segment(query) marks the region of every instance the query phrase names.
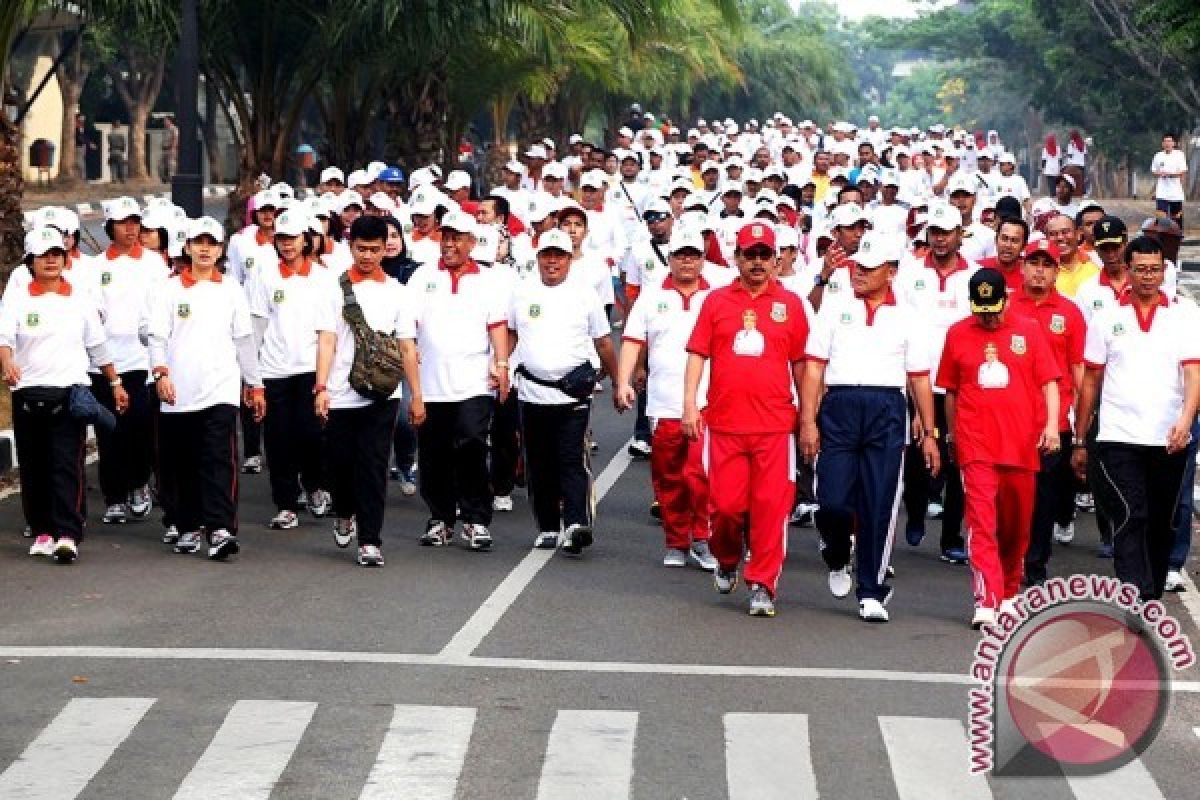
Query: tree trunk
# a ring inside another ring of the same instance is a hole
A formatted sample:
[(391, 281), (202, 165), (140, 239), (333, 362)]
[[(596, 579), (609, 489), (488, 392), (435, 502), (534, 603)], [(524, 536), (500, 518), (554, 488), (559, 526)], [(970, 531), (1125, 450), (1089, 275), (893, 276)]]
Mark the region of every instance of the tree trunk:
[[(65, 187), (73, 186), (85, 179), (86, 164), (77, 163), (75, 144), (75, 118), (79, 111), (79, 99), (91, 67), (83, 62), (83, 41), (75, 41), (71, 52), (55, 71), (63, 102), (63, 116), (60, 139), (58, 184)], [(65, 34), (59, 36), (60, 47), (68, 45), (69, 40)]]
[(123, 60), (129, 72), (123, 77), (119, 66), (109, 67), (114, 83), (130, 117), (129, 140), (128, 181), (135, 184), (147, 184), (150, 178), (146, 154), (146, 135), (148, 118), (160, 93), (165, 73), (165, 59), (166, 49), (163, 45), (157, 52), (144, 56), (126, 48), (122, 49)]
[(208, 163), (208, 182), (212, 184), (221, 184), (223, 177), (218, 141), (217, 125), (218, 103), (217, 91), (210, 84), (206, 82), (204, 95), (205, 99), (204, 116), (202, 121), (203, 141)]
[(24, 252), (23, 238), (24, 234), (23, 226), (22, 203), (24, 183), (20, 168), (20, 157), (22, 138), (20, 129), (11, 123), (6, 115), (0, 115), (0, 278), (6, 281), (14, 265), (18, 264)]

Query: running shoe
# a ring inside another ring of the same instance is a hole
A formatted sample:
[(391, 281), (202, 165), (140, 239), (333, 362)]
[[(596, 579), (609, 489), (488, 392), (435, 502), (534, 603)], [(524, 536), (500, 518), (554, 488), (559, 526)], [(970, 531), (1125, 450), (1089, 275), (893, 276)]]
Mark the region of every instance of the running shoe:
[(713, 573), (714, 586), (719, 593), (724, 594), (729, 594), (733, 592), (739, 581), (739, 577), (737, 567), (727, 571), (718, 564)]
[(241, 470), (243, 474), (260, 474), (263, 470), (263, 461), (261, 455), (247, 457), (243, 463)]
[(333, 534), (337, 547), (342, 548), (348, 547), (356, 535), (356, 521), (354, 517), (346, 519), (336, 519), (332, 528)]
[(686, 550), (674, 548), (668, 548), (664, 555), (662, 563), (664, 567), (673, 568), (679, 568), (686, 567), (688, 555)]
[(944, 514), (944, 506), (939, 502), (933, 501), (928, 504), (926, 515), (928, 519), (941, 519)]
[(1075, 505), (1078, 510), (1085, 513), (1092, 513), (1095, 509), (1094, 495), (1089, 492), (1080, 492), (1075, 495)]
[(319, 518), (323, 517), (329, 513), (332, 503), (332, 498), (328, 491), (318, 489), (311, 492), (309, 495), (307, 504), (310, 512), (313, 516)]
[(889, 613), (880, 601), (873, 598), (864, 598), (859, 605), (859, 617), (865, 621), (873, 623), (885, 623), (889, 621)]
[(1075, 528), (1073, 522), (1065, 526), (1054, 524), (1053, 531), (1053, 538), (1056, 543), (1068, 545), (1072, 542), (1075, 536)]
[(174, 545), (174, 552), (181, 554), (191, 554), (196, 552), (200, 549), (202, 542), (202, 538), (200, 533), (195, 531), (181, 533)]
[(585, 548), (589, 547), (593, 542), (593, 532), (588, 526), (580, 524), (572, 524), (565, 529), (561, 550), (570, 556), (579, 556)]
[(271, 520), (269, 524), (270, 529), (279, 530), (293, 529), (299, 526), (298, 516), (295, 512), (288, 510), (281, 510)]
[(60, 563), (72, 563), (78, 556), (78, 548), (74, 538), (67, 536), (61, 536), (56, 542), (53, 554), (55, 559)]
[(409, 469), (401, 471), (398, 480), (400, 492), (405, 496), (414, 496), (417, 492), (417, 480), (415, 467), (410, 467)]
[(22, 536), (25, 538), (34, 538), (33, 529), (28, 525), (24, 525), (22, 532)]
[(1182, 592), (1186, 590), (1182, 571), (1173, 569), (1168, 571), (1165, 581), (1164, 590), (1171, 592)]
[(180, 536), (178, 529), (175, 525), (165, 527), (161, 540), (165, 544), (174, 544), (179, 540)]
[(926, 532), (923, 524), (914, 524), (911, 522), (906, 525), (905, 532), (905, 537), (908, 544), (914, 547), (919, 546), (922, 542)]
[(771, 596), (767, 589), (761, 585), (753, 583), (750, 587), (750, 595), (748, 613), (752, 616), (771, 617), (775, 616), (775, 605)]
[(832, 595), (837, 598), (843, 598), (848, 595), (853, 585), (848, 565), (840, 569), (830, 571), (828, 578), (828, 586)]
[(540, 532), (535, 540), (534, 547), (537, 549), (545, 549), (552, 550), (558, 548), (560, 541), (560, 533), (555, 531)]
[(358, 558), (358, 565), (366, 567), (384, 566), (384, 560), (382, 553), (379, 547), (374, 545), (364, 545), (359, 547)]
[(504, 495), (502, 496), (497, 496), (493, 498), (493, 510), (497, 512), (512, 512), (514, 507), (513, 501), (511, 495)]
[(487, 527), (480, 524), (468, 523), (464, 523), (460, 535), (460, 539), (470, 550), (477, 551), (489, 550), (492, 546), (493, 542), (491, 535)]
[(940, 560), (946, 563), (957, 565), (964, 565), (968, 563), (968, 556), (965, 548), (948, 548), (941, 551)]
[(209, 536), (209, 544), (207, 555), (211, 560), (222, 560), (239, 552), (240, 547), (236, 536), (225, 529), (218, 529)]
[(982, 606), (976, 608), (971, 622), (971, 628), (978, 630), (985, 626), (994, 624), (996, 620), (996, 610)]
[(453, 530), (447, 527), (444, 522), (437, 520), (428, 520), (426, 530), (419, 539), (419, 544), (423, 546), (442, 547), (447, 546), (452, 543), (453, 534)]
[(133, 490), (130, 494), (129, 501), (129, 510), (133, 517), (140, 519), (145, 517), (151, 510), (153, 503), (151, 495), (148, 487), (144, 486)]
[(48, 534), (42, 534), (37, 536), (29, 550), (29, 555), (34, 556), (53, 556), (55, 549), (55, 541), (53, 537)]
[(127, 522), (127, 510), (125, 504), (118, 503), (108, 506), (102, 519), (103, 524), (123, 524)]
[(630, 444), (627, 449), (628, 454), (634, 458), (640, 460), (649, 460), (652, 450), (650, 442), (635, 438)]
[(711, 572), (715, 570), (717, 566), (717, 562), (715, 557), (712, 553), (708, 541), (704, 540), (694, 541), (688, 552), (689, 557), (695, 562), (697, 566), (706, 571)]

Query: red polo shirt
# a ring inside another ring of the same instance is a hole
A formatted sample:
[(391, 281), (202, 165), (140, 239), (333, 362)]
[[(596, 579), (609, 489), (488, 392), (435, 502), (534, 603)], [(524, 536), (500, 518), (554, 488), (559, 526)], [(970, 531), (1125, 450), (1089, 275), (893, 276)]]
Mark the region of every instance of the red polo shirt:
[[(1008, 314), (997, 330), (986, 330), (973, 315), (949, 327), (937, 377), (937, 386), (956, 394), (956, 416), (954, 432), (960, 464), (982, 461), (996, 465), (1038, 470), (1041, 465), (1036, 443), (1045, 424), (1046, 411), (1041, 386), (1060, 377), (1052, 354), (1037, 322)], [(981, 370), (987, 361), (989, 370)]]
[(1060, 401), (1059, 430), (1063, 432), (1071, 431), (1068, 413), (1074, 402), (1074, 382), (1071, 368), (1083, 363), (1086, 334), (1086, 322), (1077, 305), (1056, 290), (1052, 289), (1042, 303), (1037, 303), (1020, 289), (1011, 295), (1008, 302), (1009, 314), (1034, 319), (1038, 324), (1050, 346), (1059, 374), (1058, 384)]
[[(708, 427), (717, 432), (747, 434), (792, 432), (795, 428), (797, 412), (793, 399), (792, 364), (803, 360), (809, 327), (802, 301), (772, 278), (764, 291), (756, 298), (744, 289), (740, 280), (709, 293), (702, 306), (687, 345), (687, 351), (710, 359), (710, 379), (705, 419)], [(762, 352), (757, 355), (735, 353), (735, 341), (740, 333), (749, 329), (757, 330), (762, 336)]]
[(996, 270), (1004, 277), (1007, 292), (1011, 295), (1021, 289), (1024, 281), (1022, 269), (1023, 259), (1019, 258), (1011, 269), (1003, 267), (997, 256), (981, 259), (976, 262), (981, 268), (991, 268)]

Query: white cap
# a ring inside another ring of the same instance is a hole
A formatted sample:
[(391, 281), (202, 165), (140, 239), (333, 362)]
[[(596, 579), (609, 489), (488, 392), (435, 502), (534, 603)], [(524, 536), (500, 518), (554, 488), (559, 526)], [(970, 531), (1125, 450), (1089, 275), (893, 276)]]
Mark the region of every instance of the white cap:
[(532, 144), (526, 151), (524, 155), (528, 158), (535, 158), (543, 160), (548, 160), (548, 154), (543, 144)]
[(682, 202), (682, 208), (686, 210), (698, 207), (707, 213), (709, 208), (708, 203), (705, 198), (698, 194), (693, 192), (685, 197)]
[(330, 217), (330, 207), (326, 200), (323, 196), (314, 196), (304, 201), (302, 207), (310, 218), (323, 217)]
[(529, 207), (525, 217), (530, 223), (537, 223), (542, 221), (558, 210), (558, 204), (555, 198), (552, 198), (546, 195), (539, 195), (532, 198), (529, 203)]
[(368, 185), (374, 181), (365, 170), (353, 170), (347, 178), (347, 186), (352, 189), (361, 186)]
[(964, 174), (956, 174), (948, 183), (945, 189), (945, 196), (949, 197), (958, 192), (965, 192), (972, 195), (977, 195), (977, 187), (975, 183), (971, 178)]
[(268, 207), (275, 209), (279, 209), (281, 205), (281, 199), (278, 194), (269, 189), (265, 189), (256, 193), (252, 198), (253, 208), (256, 211)]
[(905, 251), (904, 241), (898, 236), (873, 230), (867, 232), (862, 239), (853, 260), (861, 266), (870, 269), (876, 268), (887, 262), (898, 262), (903, 258)]
[(470, 252), (470, 258), (479, 262), (491, 263), (495, 261), (499, 246), (500, 236), (499, 226), (494, 224), (477, 224), (474, 233), (477, 242)]
[(421, 186), (429, 185), (434, 183), (436, 178), (433, 172), (427, 168), (423, 167), (414, 170), (410, 176), (409, 183), (411, 189), (415, 189)]
[(148, 206), (142, 217), (142, 226), (146, 229), (168, 229), (175, 223), (176, 219), (173, 207), (168, 205), (158, 204), (159, 205)]
[(726, 135), (732, 136), (738, 134), (739, 130), (738, 125), (734, 122), (730, 122), (725, 125), (725, 131)]
[(525, 165), (518, 161), (511, 160), (505, 164), (504, 169), (510, 172), (521, 175), (525, 175), (527, 171)]
[(630, 128), (626, 126), (619, 129), (617, 135), (632, 138), (634, 134)]
[(56, 206), (47, 206), (32, 213), (32, 228), (47, 226), (56, 228), (66, 234), (73, 234), (78, 233), (80, 226), (78, 214), (68, 208)]
[(395, 216), (398, 211), (398, 207), (396, 203), (389, 195), (384, 192), (376, 192), (367, 199), (371, 206), (382, 211), (386, 211), (390, 216)]
[(426, 185), (412, 195), (409, 205), (409, 212), (414, 215), (430, 215), (434, 213), (439, 205), (445, 204), (441, 194), (434, 186)]
[(1010, 164), (1015, 165), (1017, 162), (1014, 154), (1005, 150), (998, 156), (997, 161), (998, 164)]
[(280, 198), (295, 199), (296, 195), (294, 188), (285, 182), (279, 182), (272, 185), (270, 189), (276, 193)]
[(726, 181), (721, 189), (721, 195), (723, 196), (733, 192), (740, 194), (744, 194), (743, 185), (740, 181)]
[(928, 215), (928, 227), (943, 230), (952, 230), (962, 227), (963, 223), (961, 213), (956, 207), (944, 202), (940, 202), (931, 205)]
[(799, 236), (797, 230), (789, 225), (785, 225), (781, 224), (776, 227), (776, 247), (778, 251), (788, 247), (793, 248), (799, 248)]
[(882, 174), (882, 178), (880, 182), (882, 186), (890, 186), (899, 187), (900, 185), (897, 171), (893, 169), (885, 169)]
[(325, 183), (336, 180), (345, 185), (345, 175), (342, 169), (336, 166), (328, 166), (320, 174), (320, 182)]
[(167, 250), (169, 258), (180, 258), (183, 254), (183, 248), (187, 241), (188, 228), (187, 225), (188, 221), (183, 219), (182, 224), (178, 224), (173, 228), (168, 230), (169, 237)]
[(115, 198), (103, 204), (104, 213), (107, 221), (118, 221), (134, 217), (141, 218), (142, 214), (141, 210), (136, 201), (131, 197), (125, 197)]
[(869, 222), (870, 218), (861, 206), (856, 203), (848, 203), (836, 207), (830, 217), (830, 224), (831, 228), (843, 227), (851, 227), (860, 222)]
[(46, 226), (41, 226), (33, 229), (25, 237), (25, 255), (40, 256), (53, 249), (66, 250), (64, 237), (57, 229)]
[(662, 198), (656, 196), (650, 198), (644, 205), (641, 211), (641, 215), (644, 220), (644, 216), (649, 213), (670, 214), (671, 210), (669, 204)]
[(595, 169), (589, 171), (582, 176), (580, 183), (581, 188), (586, 188), (601, 189), (606, 187), (608, 182), (608, 175), (602, 170)]
[(310, 229), (309, 215), (303, 209), (297, 208), (284, 211), (277, 219), (275, 225), (275, 234), (292, 237), (302, 235)]
[(701, 174), (708, 171), (713, 170), (719, 171), (721, 166), (719, 162), (710, 159), (704, 162), (701, 167)]
[(187, 227), (187, 240), (192, 241), (202, 236), (206, 235), (211, 237), (219, 243), (225, 242), (225, 231), (222, 225), (215, 219), (209, 216), (204, 216), (198, 219), (190, 221)]
[(553, 229), (541, 235), (537, 249), (537, 253), (541, 253), (547, 250), (556, 249), (569, 254), (573, 253), (574, 248), (571, 240), (569, 236), (566, 232), (559, 229)]
[(472, 183), (470, 174), (464, 170), (453, 170), (446, 177), (444, 184), (445, 190), (452, 191), (462, 189), (469, 189)]
[(473, 216), (460, 210), (454, 210), (445, 214), (441, 222), (441, 228), (444, 230), (452, 230), (459, 233), (468, 234), (475, 236), (477, 231), (477, 224)]
[(336, 201), (337, 205), (335, 207), (338, 213), (342, 212), (353, 205), (357, 205), (361, 208), (365, 208), (365, 203), (360, 193), (352, 190), (347, 190), (338, 195)]
[(572, 145), (583, 142), (583, 137), (579, 134), (576, 133), (571, 135), (568, 139), (569, 144), (573, 144)]
[(672, 254), (685, 249), (694, 249), (703, 254), (705, 250), (705, 244), (702, 230), (694, 226), (681, 225), (673, 232), (668, 245), (668, 253)]
[(379, 175), (387, 168), (387, 164), (380, 161), (371, 161), (364, 170), (372, 182), (378, 179)]
[(763, 171), (757, 168), (751, 168), (747, 170), (743, 176), (745, 183), (762, 183), (764, 178)]
[(548, 179), (552, 179), (565, 180), (568, 172), (568, 168), (563, 162), (552, 162), (547, 164), (543, 167), (542, 176), (543, 180)]

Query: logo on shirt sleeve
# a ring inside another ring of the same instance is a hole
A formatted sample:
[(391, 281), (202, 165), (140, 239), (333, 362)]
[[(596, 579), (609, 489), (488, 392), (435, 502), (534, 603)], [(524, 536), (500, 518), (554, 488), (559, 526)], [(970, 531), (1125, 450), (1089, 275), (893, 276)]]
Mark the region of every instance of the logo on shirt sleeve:
[(924, 279), (917, 279), (914, 284), (914, 288), (917, 290), (924, 290), (926, 287), (926, 283)]
[(660, 301), (657, 306), (658, 313), (666, 313), (669, 309), (669, 305), (664, 301)]
[(434, 293), (437, 288), (437, 283), (434, 281), (428, 281), (425, 288), (426, 293)]
[(1113, 325), (1112, 330), (1112, 336), (1118, 336), (1122, 335), (1126, 332), (1123, 324), (1118, 322)]
[(177, 314), (179, 318), (186, 319), (190, 317), (190, 305), (187, 303), (180, 303), (177, 307)]
[(1010, 348), (1013, 353), (1017, 355), (1024, 355), (1026, 352), (1026, 341), (1024, 336), (1014, 334), (1011, 338)]
[(541, 313), (541, 308), (539, 304), (530, 304), (528, 311), (528, 315), (531, 319), (535, 319), (540, 317)]
[(255, 260), (254, 257), (247, 257), (244, 262), (245, 269), (250, 269), (254, 267)]
[(273, 303), (278, 304), (284, 302), (285, 294), (283, 289), (275, 289), (273, 293)]
[(842, 312), (840, 316), (840, 323), (844, 325), (848, 325), (852, 323), (853, 319), (851, 314), (848, 312)]
[(38, 313), (34, 312), (30, 312), (27, 316), (26, 321), (26, 325), (29, 327), (37, 327), (40, 322), (40, 318)]
[(1065, 333), (1065, 316), (1056, 314), (1051, 316), (1049, 327), (1052, 333), (1059, 334)]
[(770, 316), (772, 320), (778, 323), (783, 323), (787, 321), (787, 308), (785, 303), (781, 302), (773, 302)]
[(100, 282), (102, 286), (107, 286), (111, 284), (112, 278), (112, 272), (106, 271), (101, 274)]

